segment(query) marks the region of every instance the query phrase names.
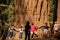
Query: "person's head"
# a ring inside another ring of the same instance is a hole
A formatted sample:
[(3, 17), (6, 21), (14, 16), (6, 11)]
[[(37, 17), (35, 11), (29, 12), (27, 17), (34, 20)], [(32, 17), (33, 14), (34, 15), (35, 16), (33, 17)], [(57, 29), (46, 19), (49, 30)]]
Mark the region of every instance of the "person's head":
[(47, 25), (47, 23), (44, 24)]
[(15, 25), (10, 25), (13, 26)]
[(31, 24), (34, 25), (34, 23)]
[(24, 28), (22, 26), (19, 28)]
[(31, 22), (27, 21), (26, 25), (29, 25), (30, 23)]

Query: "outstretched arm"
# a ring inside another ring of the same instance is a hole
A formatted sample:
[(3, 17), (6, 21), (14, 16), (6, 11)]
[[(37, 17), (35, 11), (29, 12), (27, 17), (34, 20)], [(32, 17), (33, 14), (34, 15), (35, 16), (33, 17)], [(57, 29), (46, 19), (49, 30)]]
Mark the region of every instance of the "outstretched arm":
[(14, 27), (15, 31), (18, 31), (19, 33), (19, 29), (15, 28)]

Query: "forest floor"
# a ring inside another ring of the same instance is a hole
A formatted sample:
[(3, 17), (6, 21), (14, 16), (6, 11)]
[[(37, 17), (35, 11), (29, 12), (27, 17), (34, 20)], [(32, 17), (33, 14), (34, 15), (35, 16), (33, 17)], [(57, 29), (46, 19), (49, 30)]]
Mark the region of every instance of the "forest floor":
[[(30, 39), (31, 40), (60, 40), (60, 37), (49, 37), (43, 38), (35, 37)], [(12, 40), (23, 40), (25, 39), (20, 39), (13, 37), (15, 38), (9, 39)], [(9, 40), (8, 36), (6, 40)], [(1, 40), (1, 39), (0, 38), (0, 40)]]
[[(33, 37), (33, 38), (31, 38), (30, 40), (60, 40), (60, 32), (59, 32), (56, 35), (52, 34), (49, 37), (45, 37), (43, 36), (43, 37), (40, 37), (40, 36), (39, 37)], [(18, 32), (15, 33), (14, 31), (15, 35), (12, 37), (12, 39), (10, 39), (10, 40), (24, 40), (25, 39), (25, 34), (23, 34), (23, 38), (22, 39), (18, 39), (18, 36), (20, 36), (18, 35)], [(7, 35), (6, 40), (9, 40), (9, 37)], [(5, 38), (5, 37), (3, 37), (3, 39), (0, 38), (0, 40), (5, 40), (4, 38)], [(4, 35), (4, 36), (6, 36)]]

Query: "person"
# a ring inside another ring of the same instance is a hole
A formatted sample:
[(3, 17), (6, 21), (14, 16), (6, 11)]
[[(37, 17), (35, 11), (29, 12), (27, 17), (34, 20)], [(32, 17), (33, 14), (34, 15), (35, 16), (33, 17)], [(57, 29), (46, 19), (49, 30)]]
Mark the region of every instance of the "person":
[(49, 28), (47, 24), (48, 23), (45, 23), (44, 28), (44, 34), (46, 38), (48, 35), (47, 36), (48, 32), (48, 28)]
[(30, 22), (28, 20), (25, 26), (25, 40), (27, 40), (27, 36), (28, 38), (28, 40), (30, 40)]
[(22, 38), (23, 33), (24, 29), (22, 26), (19, 28), (19, 38)]
[(9, 26), (9, 33), (8, 31), (9, 39), (11, 39), (13, 35), (14, 26), (13, 24), (10, 28)]
[(60, 33), (60, 24), (58, 24), (58, 30)]
[(37, 37), (38, 37), (36, 31), (36, 27), (32, 22), (31, 29), (31, 33), (32, 37), (31, 35), (32, 39), (34, 35)]
[(55, 22), (53, 30), (54, 30), (54, 33), (55, 35), (58, 30), (58, 23)]

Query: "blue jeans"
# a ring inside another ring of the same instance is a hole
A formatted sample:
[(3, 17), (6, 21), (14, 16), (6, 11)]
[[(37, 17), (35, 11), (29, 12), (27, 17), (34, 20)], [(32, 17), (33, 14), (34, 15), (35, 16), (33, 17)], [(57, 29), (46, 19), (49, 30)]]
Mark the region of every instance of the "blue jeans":
[(13, 35), (13, 32), (9, 32), (9, 34), (8, 34), (10, 37), (11, 39)]
[(19, 37), (19, 38), (23, 38), (22, 37), (23, 32), (20, 32)]

